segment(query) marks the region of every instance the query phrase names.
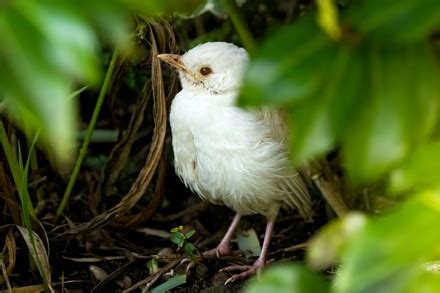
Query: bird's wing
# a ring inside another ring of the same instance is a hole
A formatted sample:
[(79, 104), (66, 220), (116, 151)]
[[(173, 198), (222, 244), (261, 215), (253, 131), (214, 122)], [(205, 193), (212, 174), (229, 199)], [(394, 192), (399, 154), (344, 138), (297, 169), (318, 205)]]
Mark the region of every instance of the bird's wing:
[[(297, 208), (300, 214), (306, 219), (310, 219), (312, 215), (311, 200), (310, 193), (307, 186), (310, 180), (305, 180), (305, 176), (301, 169), (296, 169), (292, 166), (291, 171), (287, 174), (280, 187), (285, 191), (287, 196), (285, 201), (289, 206)], [(284, 144), (287, 151), (289, 147), (290, 139), (288, 126), (286, 120), (286, 115), (282, 110), (278, 110), (266, 108), (262, 108), (257, 111), (257, 115), (271, 130), (272, 139), (279, 141)]]

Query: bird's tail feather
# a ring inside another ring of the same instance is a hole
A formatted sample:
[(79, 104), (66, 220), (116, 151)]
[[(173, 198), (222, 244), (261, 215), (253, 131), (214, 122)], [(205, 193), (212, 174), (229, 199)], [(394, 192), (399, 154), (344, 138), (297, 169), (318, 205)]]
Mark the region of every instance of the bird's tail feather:
[(295, 170), (296, 171), (292, 172), (282, 180), (280, 188), (285, 192), (285, 196), (283, 199), (284, 201), (289, 207), (297, 209), (299, 213), (304, 219), (309, 220), (312, 218), (313, 211), (312, 210), (310, 193), (304, 180), (299, 172)]

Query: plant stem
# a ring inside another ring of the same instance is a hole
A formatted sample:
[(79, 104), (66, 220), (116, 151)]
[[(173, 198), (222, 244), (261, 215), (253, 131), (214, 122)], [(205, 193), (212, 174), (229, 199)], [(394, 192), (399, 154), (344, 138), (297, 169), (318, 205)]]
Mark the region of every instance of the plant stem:
[[(25, 175), (23, 171), (23, 166), (18, 165), (21, 160), (17, 160), (16, 156), (14, 155), (13, 150), (10, 143), (8, 138), (2, 121), (0, 119), (0, 140), (13, 178), (12, 178), (15, 184), (17, 192), (19, 196), (22, 207), (22, 211), (23, 221), (26, 217), (26, 213), (29, 213), (34, 218), (36, 214), (29, 196), (27, 189), (27, 182), (22, 182), (28, 177), (24, 178), (23, 176), (27, 176), (27, 171)], [(19, 154), (21, 154), (21, 150), (19, 150)], [(32, 151), (33, 147), (29, 150)]]
[(108, 89), (115, 65), (117, 58), (117, 50), (115, 49), (112, 55), (109, 66), (106, 73), (104, 81), (101, 87), (100, 92), (92, 116), (91, 120), (88, 127), (87, 132), (82, 145), (80, 149), (79, 154), (67, 186), (61, 202), (59, 207), (58, 207), (56, 215), (59, 216), (63, 213), (65, 207), (70, 197), (72, 191), (80, 170), (80, 168), (87, 152), (88, 146), (95, 126), (106, 94)]
[(251, 57), (255, 51), (256, 47), (253, 37), (248, 28), (247, 24), (243, 21), (238, 9), (239, 9), (235, 1), (236, 0), (222, 0), (222, 3), (230, 18), (244, 46), (247, 50)]
[(17, 161), (10, 144), (2, 121), (0, 119), (0, 139), (7, 161), (14, 181), (17, 188), (17, 190), (19, 185), (20, 187), (20, 173)]
[[(31, 132), (32, 133), (30, 125), (27, 123), (25, 123), (24, 130), (26, 139), (26, 143), (28, 148), (29, 149), (32, 143), (33, 139), (31, 136)], [(37, 158), (36, 149), (34, 149), (30, 154), (30, 164), (31, 170), (35, 170), (38, 169), (38, 162)]]

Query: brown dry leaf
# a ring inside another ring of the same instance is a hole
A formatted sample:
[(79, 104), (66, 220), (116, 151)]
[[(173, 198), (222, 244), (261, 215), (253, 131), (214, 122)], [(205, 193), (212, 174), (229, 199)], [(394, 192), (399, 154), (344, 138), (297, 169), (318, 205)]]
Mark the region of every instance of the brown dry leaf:
[(136, 138), (138, 131), (142, 124), (151, 92), (151, 85), (149, 81), (147, 81), (143, 88), (141, 93), (138, 98), (135, 108), (131, 116), (131, 118), (127, 127), (123, 132), (121, 136), (109, 155), (108, 159), (101, 176), (101, 183), (100, 190), (101, 196), (108, 196), (115, 193), (113, 186), (119, 177), (125, 166), (131, 150)]
[(165, 197), (165, 188), (166, 178), (167, 164), (166, 151), (163, 151), (162, 158), (158, 170), (159, 174), (157, 178), (156, 185), (153, 198), (147, 206), (140, 212), (136, 215), (132, 215), (118, 218), (118, 222), (126, 223), (124, 227), (136, 226), (146, 221), (152, 217), (157, 209), (159, 208), (162, 202)]
[[(159, 61), (156, 57), (159, 53), (156, 37), (157, 30), (162, 29), (162, 24), (151, 21), (149, 23), (153, 23), (150, 27), (150, 39), (151, 51), (150, 49), (152, 68), (151, 76), (153, 104), (153, 115), (155, 126), (153, 133), (150, 150), (144, 166), (129, 191), (118, 204), (86, 223), (81, 224), (55, 237), (60, 238), (66, 235), (74, 235), (106, 225), (108, 223), (116, 217), (120, 217), (132, 208), (145, 193), (155, 173), (160, 161), (163, 152), (167, 126), (167, 107), (165, 91), (163, 82), (161, 65)], [(166, 30), (171, 32), (171, 27)], [(165, 39), (161, 41), (165, 42)]]
[(108, 277), (108, 273), (103, 269), (99, 267), (94, 265), (90, 265), (89, 268), (90, 271), (96, 280), (100, 282), (104, 280)]
[[(102, 196), (107, 196), (113, 194), (115, 191), (113, 186), (119, 177), (125, 165), (139, 130), (144, 119), (144, 115), (152, 92), (152, 85), (149, 79), (145, 84), (140, 95), (139, 96), (130, 120), (128, 125), (119, 138), (117, 143), (112, 150), (109, 156), (108, 161), (102, 173), (102, 182), (100, 190)], [(166, 48), (171, 51), (175, 51), (175, 38), (170, 24), (166, 22), (157, 22), (153, 20), (147, 19), (146, 22), (150, 29), (150, 34), (154, 32), (155, 40), (158, 43), (157, 48), (162, 51)], [(118, 80), (124, 80), (121, 78), (115, 78), (116, 82), (112, 87), (117, 89), (120, 88)], [(151, 53), (151, 64), (153, 71), (155, 70), (154, 66), (157, 65), (152, 61), (157, 58)], [(118, 72), (125, 73), (120, 65)], [(114, 94), (117, 90), (115, 91), (110, 91)], [(149, 38), (153, 38), (152, 34)], [(169, 87), (174, 89), (174, 86)], [(111, 100), (116, 100), (115, 98)]]
[(70, 260), (74, 262), (83, 263), (100, 262), (107, 261), (122, 260), (127, 258), (124, 256), (112, 256), (94, 257), (84, 257), (80, 258), (70, 257), (63, 256), (64, 259)]
[(15, 194), (11, 182), (5, 172), (4, 167), (2, 162), (0, 162), (0, 190), (3, 190), (0, 194), (0, 198), (3, 198), (11, 214), (14, 224), (20, 225), (21, 223), (20, 203), (16, 201), (19, 199), (13, 195)]
[(341, 217), (349, 212), (349, 208), (348, 208), (342, 195), (341, 189), (341, 183), (336, 177), (333, 173), (327, 161), (324, 157), (324, 159), (310, 161), (307, 165), (305, 169), (308, 177), (311, 178), (323, 196), (334, 211), (339, 217)]
[(16, 251), (17, 251), (15, 239), (11, 229), (10, 229), (7, 234), (5, 240), (5, 245), (2, 251), (2, 253), (7, 255), (8, 256), (6, 269), (7, 275), (11, 275), (10, 274), (15, 266), (16, 260)]
[(53, 290), (51, 287), (51, 274), (49, 261), (47, 252), (42, 240), (36, 233), (32, 231), (32, 238), (27, 228), (20, 226), (16, 226), (23, 237), (30, 252), (32, 257), (35, 261), (46, 284), (49, 290), (53, 292)]

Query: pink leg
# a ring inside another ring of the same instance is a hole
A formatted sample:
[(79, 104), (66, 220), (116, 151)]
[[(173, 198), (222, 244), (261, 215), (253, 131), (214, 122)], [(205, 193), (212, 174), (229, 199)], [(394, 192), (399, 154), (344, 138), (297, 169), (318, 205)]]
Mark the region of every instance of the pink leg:
[(215, 256), (219, 257), (223, 255), (228, 255), (230, 252), (230, 244), (231, 240), (240, 221), (241, 217), (242, 216), (237, 213), (234, 217), (234, 218), (230, 226), (221, 241), (216, 248), (210, 250), (203, 253), (203, 256)]
[(226, 284), (240, 279), (244, 279), (257, 273), (261, 271), (266, 264), (267, 259), (267, 255), (271, 239), (274, 226), (274, 220), (268, 220), (266, 228), (265, 235), (261, 252), (259, 258), (255, 261), (253, 265), (237, 265), (226, 267), (221, 271), (242, 271), (242, 273), (236, 274), (229, 278), (225, 283)]

